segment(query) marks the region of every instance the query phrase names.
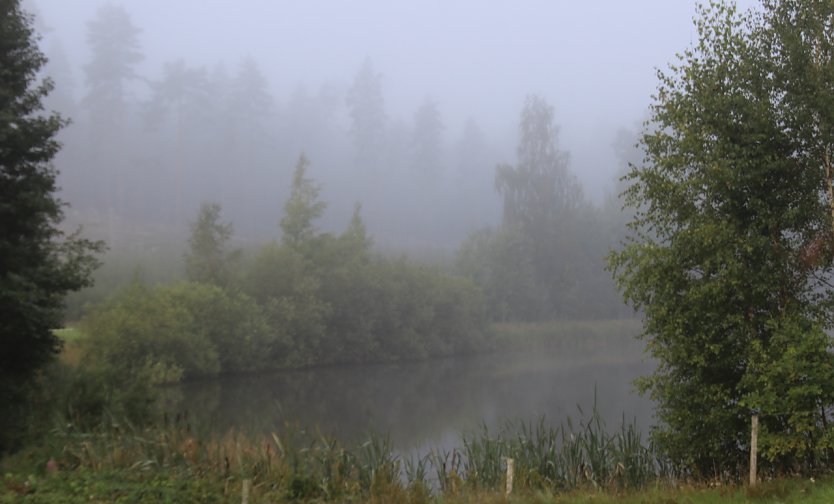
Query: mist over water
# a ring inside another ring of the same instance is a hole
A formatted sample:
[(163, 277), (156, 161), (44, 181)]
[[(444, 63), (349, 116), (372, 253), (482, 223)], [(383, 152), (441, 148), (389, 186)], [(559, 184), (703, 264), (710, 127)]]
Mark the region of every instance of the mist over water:
[(571, 418), (575, 427), (590, 417), (595, 403), (609, 431), (617, 431), (623, 420), (636, 422), (645, 434), (652, 419), (652, 402), (635, 393), (633, 380), (652, 371), (654, 367), (640, 359), (567, 355), (550, 352), (522, 352), (509, 354), (447, 358), (425, 362), (314, 369), (226, 379), (209, 383), (192, 383), (168, 391), (170, 416), (187, 412), (196, 426), (220, 434), (231, 430), (264, 434), (302, 428), (334, 437), (348, 445), (361, 444), (371, 435), (387, 435), (397, 449), (425, 454), (428, 450), (461, 448), (461, 434), (478, 432), (484, 425), (493, 432), (508, 421), (539, 422), (557, 426)]

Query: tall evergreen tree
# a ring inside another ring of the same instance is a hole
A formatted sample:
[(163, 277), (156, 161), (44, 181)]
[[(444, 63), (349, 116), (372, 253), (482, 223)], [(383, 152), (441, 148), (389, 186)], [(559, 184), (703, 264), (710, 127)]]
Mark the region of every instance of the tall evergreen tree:
[(50, 163), (60, 147), (54, 136), (67, 122), (56, 113), (44, 114), (42, 101), (52, 88), (51, 80), (37, 81), (38, 73), (46, 61), (38, 48), (30, 17), (21, 10), (18, 0), (0, 0), (0, 452), (5, 448), (6, 436), (15, 429), (24, 389), (39, 368), (55, 356), (62, 344), (51, 331), (60, 326), (63, 295), (90, 284), (90, 274), (96, 263), (93, 253), (101, 249), (101, 245), (82, 239), (76, 234), (66, 237), (58, 227), (62, 217), (62, 202), (55, 196), (57, 172)]
[(202, 203), (196, 222), (191, 224), (191, 231), (189, 239), (189, 250), (185, 257), (186, 261), (186, 270), (189, 281), (208, 283), (224, 288), (229, 287), (233, 282), (234, 270), (239, 259), (240, 251), (227, 251), (228, 243), (232, 236), (233, 228), (232, 224), (222, 222), (220, 217), (221, 207), (216, 203)]
[(99, 204), (106, 204), (112, 209), (122, 209), (126, 198), (127, 154), (127, 128), (130, 110), (129, 91), (130, 84), (137, 79), (136, 66), (144, 57), (140, 50), (138, 35), (140, 31), (133, 23), (124, 8), (106, 3), (97, 12), (96, 17), (87, 24), (87, 40), (91, 53), (91, 60), (84, 68), (87, 91), (82, 101), (88, 115), (89, 149), (89, 160), (96, 172), (89, 177), (88, 183), (97, 185), (96, 192), (103, 200)]
[(183, 59), (164, 64), (163, 79), (152, 84), (153, 93), (148, 108), (148, 119), (151, 124), (158, 124), (168, 112), (173, 118), (174, 160), (173, 171), (174, 203), (173, 214), (176, 219), (182, 218), (183, 209), (187, 203), (185, 193), (191, 170), (192, 158), (188, 143), (208, 120), (209, 88), (206, 71), (202, 68), (189, 68)]
[(411, 138), (412, 162), (414, 170), (425, 180), (429, 182), (436, 182), (441, 175), (442, 151), (442, 136), (444, 127), (437, 104), (432, 99), (427, 99), (420, 107), (415, 114)]
[(285, 214), (280, 223), (283, 234), (283, 242), (293, 248), (298, 248), (307, 243), (317, 234), (313, 221), (320, 217), (326, 208), (326, 204), (319, 200), (320, 186), (314, 181), (306, 176), (309, 161), (303, 153), (299, 158), (293, 176), (290, 196), (284, 207)]
[(104, 4), (97, 12), (96, 17), (87, 25), (87, 41), (90, 47), (92, 59), (84, 68), (88, 92), (83, 100), (89, 111), (94, 135), (100, 135), (120, 131), (123, 127), (127, 113), (128, 85), (138, 77), (135, 66), (145, 58), (140, 50), (138, 35), (140, 31), (133, 23), (124, 8), (110, 4)]
[(381, 83), (381, 75), (376, 72), (370, 59), (366, 59), (356, 75), (353, 83), (347, 94), (347, 102), (351, 123), (350, 131), (353, 138), (357, 165), (361, 168), (373, 170), (377, 168), (385, 139), (386, 125), (387, 121)]

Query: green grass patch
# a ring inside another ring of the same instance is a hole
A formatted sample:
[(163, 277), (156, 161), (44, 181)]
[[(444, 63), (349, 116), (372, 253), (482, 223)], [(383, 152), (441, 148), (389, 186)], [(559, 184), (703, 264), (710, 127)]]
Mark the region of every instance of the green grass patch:
[[(0, 483), (0, 504), (35, 503), (51, 504), (96, 503), (238, 503), (242, 502), (243, 484), (241, 478), (231, 477), (223, 481), (169, 469), (140, 467), (132, 470), (93, 470), (61, 471), (51, 474), (21, 476), (7, 473)], [(711, 487), (707, 486), (686, 486), (682, 487), (660, 486), (633, 492), (611, 493), (585, 489), (565, 494), (520, 491), (507, 498), (501, 490), (484, 490), (462, 489), (454, 493), (443, 494), (387, 489), (381, 489), (373, 495), (342, 495), (338, 498), (319, 498), (316, 502), (334, 502), (475, 503), (561, 504), (576, 503), (599, 504), (640, 504), (797, 503), (820, 504), (834, 502), (834, 481), (829, 479), (813, 482), (807, 479), (781, 479), (764, 483), (752, 490), (742, 486)], [(247, 501), (252, 504), (302, 501), (256, 481), (250, 484)]]
[(85, 335), (77, 328), (73, 327), (64, 327), (66, 328), (54, 329), (53, 332), (54, 334), (66, 343), (72, 343), (77, 342), (84, 339)]
[[(0, 488), (0, 503), (42, 503), (46, 504), (59, 503), (172, 503), (176, 502), (207, 503), (236, 502), (226, 494), (230, 486), (216, 481), (158, 468), (152, 471), (140, 468), (135, 470), (108, 470), (98, 471), (87, 469), (72, 471), (58, 471), (53, 474), (18, 476), (7, 473)], [(238, 494), (237, 502), (241, 502)]]
[[(738, 485), (691, 484), (664, 470), (656, 453), (642, 442), (636, 428), (624, 424), (619, 431), (606, 432), (595, 413), (591, 418), (553, 428), (543, 424), (509, 424), (498, 431), (481, 431), (466, 437), (461, 446), (451, 451), (435, 450), (423, 458), (409, 459), (399, 456), (385, 437), (373, 437), (357, 446), (345, 446), (319, 433), (293, 429), (281, 435), (253, 436), (231, 433), (221, 437), (199, 437), (185, 419), (155, 427), (139, 427), (117, 422), (88, 431), (59, 426), (35, 444), (0, 461), (0, 503), (132, 503), (239, 503), (245, 493), (249, 503), (285, 502), (514, 503), (722, 503), (834, 503), (834, 479), (785, 478), (765, 482), (754, 488)], [(509, 498), (504, 492), (507, 457), (515, 461), (515, 490)]]

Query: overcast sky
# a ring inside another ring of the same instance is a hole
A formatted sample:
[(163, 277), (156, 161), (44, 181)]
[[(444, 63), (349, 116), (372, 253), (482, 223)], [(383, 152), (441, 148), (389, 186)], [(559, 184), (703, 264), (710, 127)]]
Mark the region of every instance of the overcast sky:
[[(257, 0), (125, 0), (113, 3), (124, 6), (142, 32), (140, 38), (146, 60), (143, 64), (145, 76), (156, 77), (164, 62), (184, 57), (190, 65), (211, 67), (222, 61), (232, 70), (242, 57), (252, 56), (267, 76), (279, 105), (302, 82), (312, 91), (327, 83), (347, 87), (364, 59), (368, 56), (382, 75), (384, 93), (390, 116), (410, 120), (417, 106), (430, 95), (443, 111), (448, 136), (457, 136), (466, 117), (472, 116), (493, 139), (513, 137), (525, 95), (538, 92), (553, 104), (561, 131), (561, 147), (571, 152), (571, 166), (596, 200), (611, 183), (616, 164), (611, 147), (617, 128), (633, 126), (642, 119), (656, 84), (655, 68), (663, 68), (694, 41), (695, 2), (688, 0), (570, 0), (460, 1), (330, 0), (279, 1)], [(86, 24), (103, 2), (96, 0), (34, 0), (45, 24), (52, 28), (48, 42), (59, 40), (77, 71), (78, 88), (83, 81), (80, 68), (89, 59), (85, 41)], [(741, 7), (756, 5), (755, 0), (742, 0)]]

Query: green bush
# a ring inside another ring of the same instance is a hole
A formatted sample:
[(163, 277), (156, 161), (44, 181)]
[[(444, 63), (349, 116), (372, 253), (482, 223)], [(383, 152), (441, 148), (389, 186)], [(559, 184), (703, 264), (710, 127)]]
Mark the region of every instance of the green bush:
[(246, 294), (224, 290), (214, 285), (186, 282), (153, 288), (135, 282), (122, 292), (94, 310), (80, 322), (88, 337), (84, 342), (86, 358), (85, 365), (97, 368), (113, 367), (125, 372), (140, 373), (153, 383), (167, 383), (200, 376), (274, 368), (284, 363), (272, 360), (273, 350), (281, 336), (271, 328), (260, 306)]
[(268, 324), (262, 310), (254, 300), (245, 294), (238, 292), (226, 291), (214, 285), (183, 282), (161, 289), (161, 293), (172, 305), (182, 307), (190, 316), (189, 332), (199, 335), (212, 345), (217, 356), (220, 372), (225, 373), (262, 370), (276, 365), (270, 358), (275, 342), (276, 336)]
[(205, 334), (195, 330), (196, 326), (193, 314), (172, 295), (171, 288), (149, 288), (135, 281), (123, 291), (94, 310), (81, 321), (82, 330), (89, 336), (85, 343), (86, 365), (103, 369), (115, 368), (131, 374), (151, 373), (161, 381), (173, 381), (181, 371), (183, 378), (215, 374), (220, 371), (220, 362), (217, 350)]

